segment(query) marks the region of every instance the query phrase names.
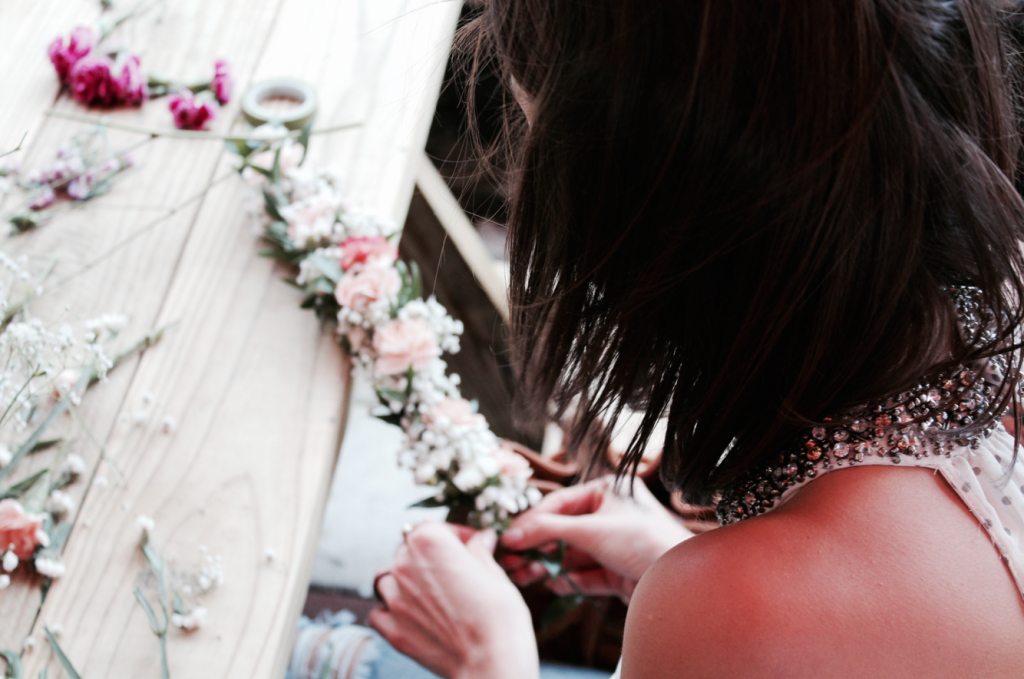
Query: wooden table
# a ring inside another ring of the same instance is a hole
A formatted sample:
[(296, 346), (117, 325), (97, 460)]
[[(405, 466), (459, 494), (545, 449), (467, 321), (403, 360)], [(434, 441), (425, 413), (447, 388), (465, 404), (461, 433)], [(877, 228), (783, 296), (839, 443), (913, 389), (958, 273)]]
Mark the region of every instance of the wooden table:
[[(33, 305), (36, 316), (85, 319), (107, 311), (126, 313), (132, 320), (121, 336), (130, 339), (166, 323), (178, 322), (158, 346), (120, 368), (85, 397), (81, 418), (125, 476), (123, 486), (80, 427), (75, 448), (91, 469), (70, 491), (79, 507), (63, 557), (68, 570), (40, 604), (39, 583), (18, 568), (12, 586), (0, 593), (0, 648), (18, 650), (30, 634), (37, 646), (23, 655), (26, 677), (36, 678), (45, 665), (51, 678), (64, 675), (43, 638), (43, 624), (62, 626), (62, 646), (85, 679), (160, 677), (158, 643), (132, 593), (147, 567), (138, 546), (137, 514), (155, 518), (154, 543), (175, 568), (199, 564), (201, 544), (223, 560), (224, 584), (206, 597), (207, 626), (191, 635), (172, 630), (168, 642), (172, 678), (283, 677), (346, 416), (348, 364), (330, 333), (320, 326), (269, 261), (258, 257), (257, 233), (244, 208), (246, 187), (231, 173), (232, 158), (217, 141), (158, 138), (136, 150), (138, 165), (108, 194), (26, 235), (5, 239), (4, 250), (53, 256), (56, 281), (110, 251), (109, 257)], [(337, 165), (347, 179), (348, 195), (403, 222), (460, 8), (459, 1), (415, 0), (175, 0), (118, 29), (118, 35), (141, 55), (144, 68), (192, 79), (209, 75), (215, 58), (228, 57), (234, 68), (238, 94), (212, 130), (231, 130), (241, 93), (253, 82), (280, 75), (300, 78), (316, 86), (320, 99), (317, 129), (358, 121), (358, 129), (313, 137), (308, 163)], [(6, 0), (0, 4), (0, 24), (8, 28), (0, 53), (6, 93), (0, 111), (0, 148), (9, 149), (28, 131), (21, 162), (28, 169), (52, 161), (56, 148), (86, 124), (45, 115), (49, 109), (88, 115), (107, 113), (116, 122), (166, 130), (172, 124), (164, 100), (137, 109), (92, 112), (61, 95), (44, 49), (53, 37), (100, 16), (98, 0)], [(129, 146), (145, 137), (112, 129), (114, 147)], [(176, 421), (172, 433), (162, 432), (161, 420), (169, 415)], [(168, 217), (144, 233), (139, 228), (157, 217)], [(97, 474), (112, 479), (105, 490), (94, 483)], [(19, 196), (8, 196), (1, 209), (8, 213)], [(132, 418), (140, 410), (148, 415), (140, 426)], [(130, 7), (128, 0), (115, 0), (115, 10)]]

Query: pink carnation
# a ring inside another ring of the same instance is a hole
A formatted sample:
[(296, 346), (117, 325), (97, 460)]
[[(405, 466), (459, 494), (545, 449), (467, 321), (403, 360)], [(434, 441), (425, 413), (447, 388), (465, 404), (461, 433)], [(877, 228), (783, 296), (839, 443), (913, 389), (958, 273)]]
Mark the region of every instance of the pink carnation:
[(71, 69), (69, 77), (72, 93), (75, 99), (83, 104), (91, 104), (112, 105), (120, 101), (121, 88), (113, 74), (114, 64), (110, 58), (102, 54), (88, 54), (77, 61)]
[(382, 236), (371, 236), (369, 237), (353, 237), (346, 240), (341, 246), (340, 265), (343, 270), (347, 271), (356, 265), (363, 265), (373, 263), (378, 263), (390, 266), (398, 259), (398, 251)]
[(472, 404), (464, 398), (443, 398), (432, 408), (423, 414), (423, 418), (428, 425), (436, 424), (439, 418), (446, 418), (450, 424), (465, 427), (474, 427), (486, 425), (485, 417), (473, 411)]
[[(373, 345), (377, 355), (375, 369), (382, 374), (400, 374), (406, 372), (410, 367), (416, 370), (424, 368), (440, 354), (434, 331), (424, 319), (414, 319), (406, 320), (394, 319), (375, 331)], [(390, 269), (370, 269), (366, 271), (393, 271)]]
[(138, 106), (148, 97), (148, 91), (146, 79), (142, 74), (139, 57), (134, 54), (129, 54), (121, 64), (121, 73), (116, 79), (119, 102)]
[(11, 499), (0, 500), (0, 553), (5, 553), (8, 549), (12, 550), (19, 559), (28, 559), (39, 544), (47, 542), (45, 534), (42, 530), (42, 525), (45, 518), (43, 514), (34, 515), (28, 514), (17, 500)]
[(173, 115), (175, 125), (178, 129), (195, 130), (202, 130), (207, 123), (216, 119), (218, 112), (218, 106), (213, 101), (197, 101), (190, 90), (185, 89), (171, 97), (169, 104), (169, 108)]
[(370, 268), (343, 276), (335, 290), (335, 297), (339, 305), (362, 314), (366, 312), (369, 305), (381, 299), (388, 299), (396, 297), (401, 287), (401, 280), (397, 272), (391, 268)]
[(72, 30), (67, 43), (60, 37), (54, 39), (48, 47), (48, 53), (59, 79), (62, 83), (67, 82), (72, 67), (81, 59), (88, 54), (98, 41), (98, 37), (96, 29), (90, 26), (79, 26)]
[(528, 477), (532, 475), (532, 470), (529, 461), (505, 443), (502, 443), (500, 447), (494, 452), (494, 457), (500, 469), (500, 475), (506, 477)]
[(226, 60), (220, 59), (215, 62), (215, 76), (211, 82), (210, 87), (216, 98), (221, 105), (225, 105), (229, 103), (234, 85), (230, 70), (229, 64)]

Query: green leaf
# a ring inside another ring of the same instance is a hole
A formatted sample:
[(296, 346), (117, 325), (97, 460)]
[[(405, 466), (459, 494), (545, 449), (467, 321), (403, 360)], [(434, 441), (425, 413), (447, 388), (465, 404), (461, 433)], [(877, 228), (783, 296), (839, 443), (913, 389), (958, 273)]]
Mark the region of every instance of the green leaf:
[(225, 146), (228, 151), (235, 153), (242, 157), (243, 159), (247, 159), (261, 144), (260, 142), (238, 137), (240, 138), (229, 138), (225, 140)]
[(26, 213), (23, 213), (12, 216), (9, 220), (17, 233), (22, 233), (36, 227), (39, 223), (39, 219), (34, 215)]
[(153, 633), (160, 636), (162, 633), (157, 617), (150, 604), (139, 587), (134, 590), (134, 595), (142, 607), (146, 614)]
[(422, 278), (421, 271), (417, 263), (414, 260), (410, 265), (410, 272), (412, 292), (412, 299), (418, 299), (422, 297)]
[(50, 531), (50, 546), (46, 549), (55, 553), (60, 552), (67, 540), (71, 531), (73, 524), (69, 521), (64, 521)]
[(331, 283), (332, 282), (325, 278), (318, 278), (314, 283), (313, 287), (316, 292), (327, 295), (333, 295), (335, 291), (336, 286)]
[(310, 120), (302, 129), (296, 141), (303, 146), (304, 154), (302, 161), (300, 162), (300, 166), (303, 164), (308, 156), (309, 142), (313, 126), (313, 120)]
[(34, 454), (48, 449), (63, 442), (65, 440), (61, 438), (54, 439), (49, 439), (36, 442), (28, 452), (28, 454)]
[(248, 164), (246, 166), (263, 175), (268, 179), (272, 179), (272, 171), (267, 169), (260, 166)]
[(439, 500), (434, 496), (431, 496), (409, 506), (411, 508), (438, 508), (447, 506), (447, 502)]
[(48, 675), (48, 669), (49, 668), (45, 667), (39, 672), (38, 677), (38, 679), (47, 679)]
[(271, 171), (271, 182), (275, 184), (280, 184), (281, 180), (281, 175), (280, 160), (281, 148), (278, 148), (274, 154), (274, 159)]
[(336, 284), (339, 282), (344, 274), (338, 263), (319, 255), (311, 255), (308, 258), (326, 277)]
[(64, 669), (70, 679), (81, 679), (80, 675), (75, 669), (55, 638), (48, 626), (43, 626), (48, 639), (55, 656)]
[(6, 660), (6, 669), (4, 675), (4, 679), (21, 679), (23, 675), (24, 670), (18, 654), (12, 651), (0, 649), (0, 656)]
[(542, 617), (541, 626), (542, 629), (546, 628), (567, 614), (573, 609), (584, 601), (583, 597), (577, 593), (558, 597), (545, 611)]
[(31, 476), (19, 482), (0, 492), (0, 499), (14, 498), (16, 499), (21, 497), (44, 475), (50, 470), (48, 468), (44, 468)]
[(174, 598), (173, 609), (175, 613), (181, 615), (185, 615), (187, 611), (186, 612), (184, 604), (178, 593), (174, 593)]
[(378, 419), (390, 425), (397, 426), (401, 426), (401, 415), (392, 413), (392, 414), (381, 416), (374, 416)]
[(265, 203), (267, 213), (274, 219), (281, 222), (285, 221), (279, 212), (279, 208), (276, 198), (264, 187), (263, 192)]

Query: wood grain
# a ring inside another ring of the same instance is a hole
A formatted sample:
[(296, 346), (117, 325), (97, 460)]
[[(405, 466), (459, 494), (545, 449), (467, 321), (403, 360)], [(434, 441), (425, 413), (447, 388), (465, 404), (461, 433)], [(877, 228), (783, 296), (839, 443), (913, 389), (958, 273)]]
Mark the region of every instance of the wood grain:
[[(179, 677), (280, 677), (290, 653), (292, 630), (303, 600), (346, 409), (347, 362), (330, 334), (297, 305), (298, 299), (269, 260), (258, 259), (254, 225), (244, 212), (244, 186), (233, 178), (45, 297), (37, 308), (45, 315), (70, 305), (75, 319), (115, 310), (132, 315), (126, 338), (172, 320), (179, 323), (160, 345), (121, 368), (87, 397), (81, 413), (126, 478), (125, 485), (72, 487), (82, 504), (64, 555), (69, 574), (54, 584), (40, 610), (35, 584), (21, 579), (0, 595), (0, 648), (19, 648), (27, 633), (41, 640), (43, 623), (62, 625), (63, 647), (84, 677), (159, 677), (159, 647), (131, 590), (147, 583), (135, 523), (138, 513), (155, 518), (154, 542), (177, 572), (194, 572), (201, 562), (200, 545), (222, 558), (226, 583), (205, 597), (209, 623), (200, 633), (170, 633), (171, 675)], [(415, 160), (421, 154), (460, 4), (425, 0), (183, 0), (167, 4), (159, 24), (153, 14), (123, 27), (123, 40), (140, 50), (146, 67), (187, 77), (204, 77), (215, 57), (226, 56), (234, 63), (239, 92), (252, 82), (279, 74), (302, 78), (316, 86), (322, 99), (317, 127), (362, 120), (359, 129), (315, 138), (309, 160), (318, 165), (336, 162), (347, 177), (351, 196), (402, 221), (412, 192)], [(66, 277), (137, 232), (139, 225), (210, 186), (214, 178), (231, 171), (231, 161), (217, 142), (158, 139), (138, 150), (139, 166), (110, 193), (81, 210), (67, 212), (33, 234), (5, 241), (8, 250), (48, 254), (56, 263), (55, 280)], [(98, 2), (18, 0), (0, 6), (0, 18), (17, 20), (21, 57), (0, 46), (0, 64), (34, 63), (18, 86), (30, 104), (24, 112), (0, 111), (3, 124), (34, 126), (24, 164), (30, 167), (50, 161), (57, 146), (84, 125), (42, 116), (58, 91), (43, 52), (53, 33), (95, 16)], [(162, 101), (110, 113), (115, 119), (151, 127), (168, 127), (171, 121)], [(27, 677), (47, 666), (51, 677), (63, 675), (44, 643), (24, 656)], [(98, 475), (116, 476), (93, 447), (78, 445)], [(142, 427), (123, 416), (139, 411), (144, 391), (156, 396)], [(115, 147), (134, 143), (138, 135), (110, 132)], [(227, 130), (237, 109), (232, 103), (216, 129)], [(164, 414), (177, 421), (173, 434), (160, 431)], [(82, 110), (63, 96), (55, 104), (64, 111)]]

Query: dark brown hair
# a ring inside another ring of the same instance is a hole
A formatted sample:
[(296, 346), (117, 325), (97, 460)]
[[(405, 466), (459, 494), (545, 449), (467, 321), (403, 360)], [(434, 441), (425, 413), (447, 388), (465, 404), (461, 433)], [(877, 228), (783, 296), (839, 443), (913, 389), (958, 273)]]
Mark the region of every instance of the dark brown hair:
[[(1020, 151), (1010, 73), (1013, 60), (993, 0), (488, 0), (462, 40), (528, 93), (537, 112), (529, 128), (510, 104), (512, 187), (510, 234), (512, 337), (521, 401), (531, 413), (574, 410), (574, 439), (579, 441), (599, 417), (613, 421), (626, 403), (647, 413), (622, 468), (633, 469), (658, 417), (669, 418), (662, 477), (694, 501), (705, 502), (751, 467), (766, 462), (808, 425), (852, 406), (893, 396), (943, 367), (1012, 349), (1022, 316), (1022, 203), (1013, 185)], [(999, 321), (997, 342), (976, 348), (956, 340), (949, 285), (977, 285)], [(1015, 393), (1016, 369), (999, 396), (1004, 408)]]

